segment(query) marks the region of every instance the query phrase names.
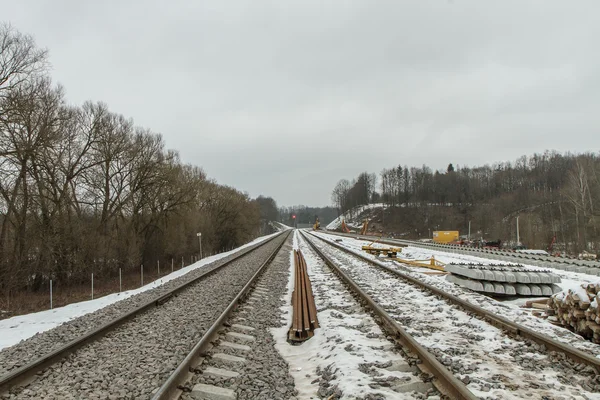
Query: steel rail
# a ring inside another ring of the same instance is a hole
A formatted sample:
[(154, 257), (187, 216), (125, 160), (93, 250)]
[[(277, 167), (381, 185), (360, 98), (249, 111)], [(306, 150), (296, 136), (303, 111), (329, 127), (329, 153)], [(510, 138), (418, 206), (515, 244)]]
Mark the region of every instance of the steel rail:
[(326, 243), (351, 255), (378, 267), (396, 276), (446, 299), (455, 304), (460, 306), (464, 309), (477, 315), (496, 327), (531, 340), (539, 344), (543, 344), (547, 349), (562, 353), (576, 362), (585, 364), (594, 367), (600, 374), (600, 359), (594, 356), (584, 352), (570, 345), (560, 342), (549, 337), (483, 308), (468, 301), (446, 292), (443, 290), (390, 267), (379, 261), (371, 259), (361, 254), (355, 252), (335, 243), (315, 235), (313, 236)]
[(191, 369), (198, 364), (203, 354), (222, 328), (223, 324), (238, 304), (246, 295), (257, 279), (262, 273), (266, 267), (273, 260), (289, 237), (291, 230), (288, 230), (287, 235), (254, 274), (218, 318), (205, 333), (203, 336), (174, 371), (153, 396), (151, 400), (159, 400), (176, 399), (183, 391), (182, 387), (188, 381), (192, 374)]
[(362, 290), (356, 282), (345, 273), (308, 238), (304, 232), (301, 234), (311, 247), (317, 254), (336, 274), (340, 279), (365, 301), (371, 310), (381, 319), (384, 329), (390, 334), (397, 338), (401, 345), (419, 358), (426, 371), (430, 373), (434, 376), (434, 384), (439, 391), (453, 399), (464, 399), (473, 400), (478, 399), (466, 386), (463, 382), (456, 378), (453, 373), (437, 360), (426, 348), (421, 345), (407, 332), (376, 302), (367, 293)]
[(285, 231), (267, 240), (243, 250), (233, 258), (211, 270), (206, 272), (191, 280), (180, 284), (165, 294), (161, 295), (110, 321), (90, 331), (54, 350), (37, 358), (30, 362), (16, 369), (12, 370), (0, 377), (0, 394), (6, 392), (11, 388), (16, 386), (26, 381), (35, 375), (40, 371), (56, 363), (80, 348), (99, 339), (111, 331), (138, 315), (155, 307), (162, 305), (174, 295), (185, 289), (189, 286), (202, 280), (219, 271), (224, 267), (228, 265), (281, 236)]
[(571, 258), (550, 256), (536, 254), (512, 252), (504, 250), (483, 249), (465, 246), (419, 242), (414, 240), (387, 238), (376, 236), (357, 234), (329, 231), (324, 231), (325, 233), (338, 236), (355, 238), (365, 240), (375, 240), (379, 243), (394, 245), (415, 246), (443, 252), (448, 252), (457, 251), (463, 254), (484, 257), (492, 256), (507, 257), (517, 262), (527, 263), (527, 261), (540, 261), (550, 263), (566, 264), (579, 267), (596, 268), (600, 267), (600, 261), (591, 261), (579, 260)]

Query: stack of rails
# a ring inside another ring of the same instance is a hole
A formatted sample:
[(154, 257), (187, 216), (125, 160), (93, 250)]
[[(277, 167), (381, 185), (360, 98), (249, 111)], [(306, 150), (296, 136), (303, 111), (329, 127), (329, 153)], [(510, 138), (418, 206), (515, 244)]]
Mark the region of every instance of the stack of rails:
[(303, 341), (314, 336), (314, 330), (319, 327), (315, 302), (305, 260), (300, 250), (294, 250), (295, 277), (294, 284), (294, 290), (292, 294), (292, 302), (293, 310), (292, 325), (288, 334), (288, 339), (294, 342)]
[(494, 294), (507, 295), (534, 296), (550, 296), (561, 291), (560, 287), (555, 284), (561, 282), (560, 277), (548, 270), (543, 270), (539, 271), (527, 269), (519, 265), (493, 265), (471, 264), (447, 264), (444, 269), (451, 274), (447, 275), (446, 280), (474, 291)]

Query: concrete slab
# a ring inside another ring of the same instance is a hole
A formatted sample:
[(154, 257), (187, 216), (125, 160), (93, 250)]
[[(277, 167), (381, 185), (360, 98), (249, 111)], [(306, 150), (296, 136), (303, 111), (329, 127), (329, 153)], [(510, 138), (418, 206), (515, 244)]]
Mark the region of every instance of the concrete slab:
[(501, 283), (496, 283), (494, 282), (493, 284), (494, 288), (494, 292), (498, 294), (506, 294), (505, 292), (504, 285)]
[(516, 291), (514, 285), (509, 283), (503, 283), (505, 294), (510, 295), (516, 295)]
[(239, 377), (237, 376), (241, 375), (237, 372), (219, 368), (208, 366), (207, 368), (203, 370), (203, 374), (227, 379)]
[(249, 346), (241, 344), (229, 342), (227, 341), (221, 341), (220, 344), (220, 346), (222, 346), (230, 348), (237, 350), (244, 351), (250, 351), (251, 349)]
[(537, 272), (527, 272), (528, 278), (529, 276), (530, 283), (537, 284), (537, 283), (541, 283), (541, 280)]
[(235, 356), (222, 353), (218, 353), (211, 356), (213, 357), (211, 358), (225, 362), (232, 363), (245, 363), (246, 359), (242, 357)]
[(225, 334), (228, 338), (241, 341), (244, 342), (250, 342), (255, 341), (255, 337), (250, 335), (242, 334), (244, 333), (232, 332), (230, 331)]
[(543, 297), (544, 296), (550, 296), (553, 294), (552, 289), (553, 288), (549, 285), (540, 285), (541, 287)]
[(531, 295), (531, 290), (529, 286), (525, 284), (517, 283), (515, 286), (516, 293), (520, 295)]
[(482, 281), (484, 289), (482, 289), (486, 292), (493, 293), (495, 293), (495, 289), (493, 283), (486, 281)]
[(235, 400), (236, 398), (235, 392), (233, 390), (212, 385), (202, 384), (196, 384), (190, 393), (190, 396), (195, 399), (202, 400)]
[(496, 270), (492, 271), (494, 275), (495, 281), (502, 282), (506, 282), (506, 273), (505, 275), (504, 271), (494, 271)]
[(529, 285), (531, 292), (532, 295), (536, 296), (540, 296), (543, 294), (540, 286), (534, 284), (530, 284), (532, 285)]
[(513, 274), (514, 274), (516, 278), (516, 282), (521, 283), (530, 283), (529, 275), (527, 273), (518, 271), (514, 271)]

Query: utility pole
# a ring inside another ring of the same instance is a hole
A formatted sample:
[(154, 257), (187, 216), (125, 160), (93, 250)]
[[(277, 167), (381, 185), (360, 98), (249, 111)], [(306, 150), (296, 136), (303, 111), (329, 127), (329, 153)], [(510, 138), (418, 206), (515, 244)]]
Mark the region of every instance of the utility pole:
[(201, 237), (201, 233), (199, 233), (201, 232), (197, 233), (197, 235), (199, 239), (199, 249), (200, 259), (202, 259), (202, 246)]
[(516, 219), (516, 232), (517, 246), (521, 245), (520, 244), (519, 229), (519, 216), (517, 216)]

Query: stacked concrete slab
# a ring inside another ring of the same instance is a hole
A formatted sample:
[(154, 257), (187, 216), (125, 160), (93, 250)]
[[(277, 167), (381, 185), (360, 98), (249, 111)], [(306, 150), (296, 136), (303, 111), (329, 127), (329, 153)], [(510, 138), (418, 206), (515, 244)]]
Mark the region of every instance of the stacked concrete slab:
[(548, 270), (537, 271), (528, 269), (518, 265), (493, 265), (471, 264), (447, 264), (444, 269), (449, 273), (446, 278), (449, 281), (474, 291), (503, 295), (540, 296), (550, 296), (561, 291), (560, 287), (555, 284), (561, 282), (560, 277)]

